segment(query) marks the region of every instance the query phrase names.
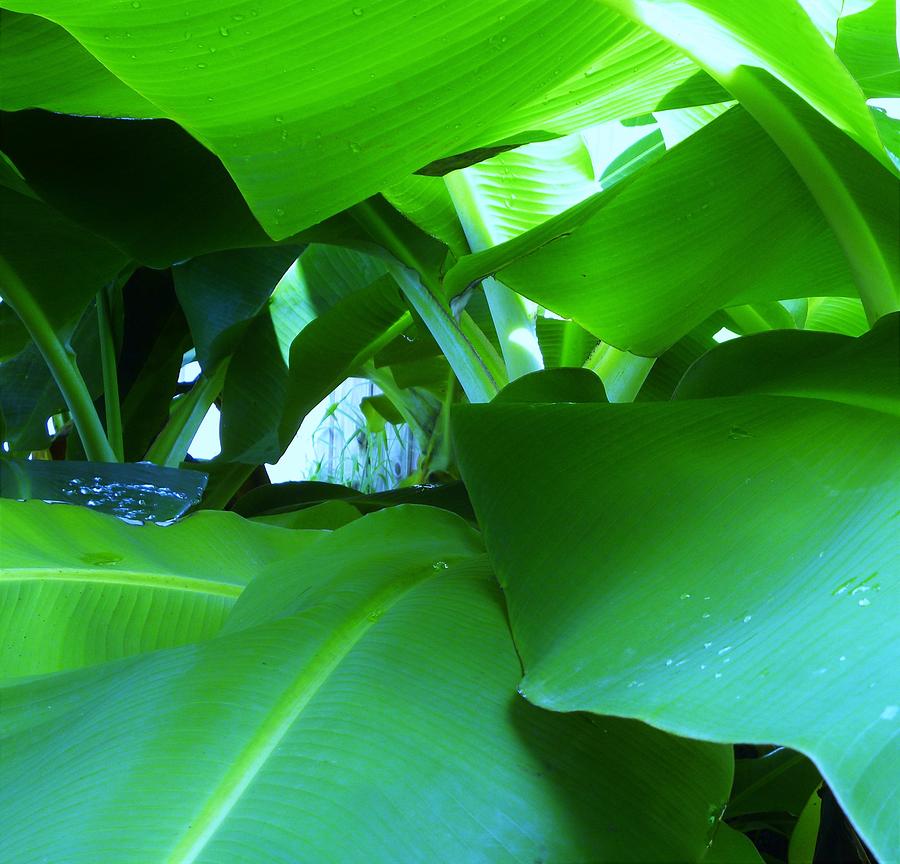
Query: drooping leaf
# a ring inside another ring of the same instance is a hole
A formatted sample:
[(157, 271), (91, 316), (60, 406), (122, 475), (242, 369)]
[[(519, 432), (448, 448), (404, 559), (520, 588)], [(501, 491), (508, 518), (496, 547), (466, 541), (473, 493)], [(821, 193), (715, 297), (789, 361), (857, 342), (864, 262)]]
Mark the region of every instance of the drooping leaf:
[(305, 415), (324, 397), (368, 360), (383, 346), (396, 337), (412, 323), (412, 319), (392, 277), (385, 275), (367, 287), (340, 300), (324, 315), (317, 318), (301, 331), (292, 344), (290, 352), (290, 374), (282, 418), (278, 430), (281, 446), (287, 447)]
[(97, 116), (140, 118), (160, 117), (160, 110), (127, 86), (100, 63), (64, 29), (37, 15), (24, 15), (0, 9), (3, 49), (0, 53), (0, 110), (17, 111), (30, 108), (42, 108), (53, 112)]
[(693, 365), (675, 390), (674, 399), (692, 399), (754, 393), (779, 394), (838, 401), (900, 416), (900, 312), (881, 319), (870, 332), (856, 338), (830, 333), (788, 330), (763, 332), (717, 345)]
[(615, 347), (646, 355), (658, 354), (721, 306), (793, 296), (854, 293), (845, 257), (811, 197), (782, 154), (749, 116), (737, 107), (713, 121), (659, 159), (606, 192), (602, 192), (498, 247), (462, 259), (446, 276), (448, 294), (491, 272), (513, 289), (561, 315), (571, 318)]
[(386, 267), (379, 259), (353, 250), (314, 245), (307, 248), (293, 267), (288, 271), (248, 329), (245, 338), (230, 365), (223, 398), (222, 440), (225, 457), (240, 461), (275, 461), (289, 444), (306, 413), (412, 321), (393, 280), (386, 276)]
[(608, 402), (602, 381), (594, 372), (581, 368), (560, 367), (531, 373), (515, 380), (502, 389), (492, 402), (499, 403), (543, 403), (560, 402), (581, 403)]
[[(595, 37), (609, 16), (597, 7), (580, 10), (583, 24), (575, 38), (557, 26), (574, 10), (545, 3), (520, 3), (506, 9), (502, 22), (463, 1), (422, 9), (415, 18), (379, 6), (357, 7), (329, 4), (309, 8), (228, 10), (208, 1), (185, 11), (143, 4), (137, 8), (108, 0), (87, 6), (67, 0), (50, 3), (11, 3), (20, 12), (37, 12), (65, 27), (101, 63), (220, 156), (269, 233), (279, 239), (349, 206), (438, 157), (466, 149), (474, 125), (481, 125), (536, 91), (544, 91), (554, 82), (544, 59), (549, 53), (558, 56), (558, 75), (572, 75), (591, 59)], [(478, 43), (494, 57), (489, 77), (512, 85), (503, 105), (482, 97), (483, 53), (470, 48)], [(544, 32), (540, 57), (531, 55), (528, 46), (539, 30)], [(423, 61), (433, 70), (430, 76), (421, 75)], [(275, 74), (280, 85), (270, 86)]]
[(199, 502), (206, 484), (206, 476), (200, 472), (166, 468), (146, 463), (135, 464), (32, 460), (0, 458), (0, 495), (5, 498), (30, 499), (81, 505), (96, 511), (132, 520), (155, 522), (168, 522), (176, 519)]
[(68, 336), (89, 302), (101, 287), (108, 283), (128, 263), (128, 258), (108, 242), (69, 220), (40, 200), (16, 192), (0, 184), (0, 210), (3, 214), (3, 229), (0, 233), (0, 254), (16, 274), (40, 308), (52, 327)]
[(207, 373), (236, 349), (251, 321), (264, 306), (275, 288), (299, 253), (299, 249), (292, 247), (264, 248), (233, 250), (196, 258), (173, 269), (177, 294), (190, 326), (199, 364)]
[[(219, 638), (3, 687), (3, 758), (0, 809), (8, 829), (0, 840), (4, 856), (16, 860), (40, 856), (78, 861), (213, 861), (238, 857), (342, 862), (559, 860), (578, 862), (696, 861), (706, 846), (710, 812), (721, 806), (731, 779), (729, 749), (673, 737), (632, 721), (560, 715), (536, 709), (514, 694), (519, 668), (497, 588), (474, 531), (452, 515), (425, 508), (395, 508), (351, 523), (265, 571), (241, 596)], [(43, 822), (41, 832), (27, 831), (24, 813)], [(67, 758), (47, 761), (47, 752), (65, 746)]]
[[(511, 623), (526, 672), (522, 690), (534, 703), (557, 710), (585, 710), (638, 718), (669, 730), (712, 740), (782, 743), (811, 756), (875, 855), (888, 856), (897, 843), (895, 775), (898, 669), (892, 631), (898, 614), (895, 503), (899, 466), (892, 453), (900, 427), (895, 415), (818, 399), (758, 395), (629, 405), (460, 406), (454, 420), (458, 459), (510, 610)], [(534, 494), (549, 487), (554, 495)]]
[[(24, 349), (11, 358), (0, 363), (0, 402), (6, 421), (6, 440), (14, 454), (47, 448), (52, 437), (47, 426), (48, 420), (52, 415), (66, 410), (66, 403), (43, 357), (33, 342), (29, 340)], [(95, 305), (91, 301), (68, 342), (92, 397), (99, 396), (102, 391), (102, 379)]]
[(4, 538), (0, 571), (0, 678), (35, 675), (97, 664), (113, 659), (214, 637), (244, 587), (266, 564), (291, 555), (315, 541), (319, 534), (254, 524), (229, 513), (198, 513), (172, 526), (135, 526), (84, 507), (0, 500)]
[(62, 116), (40, 111), (24, 111), (3, 115), (1, 143), (31, 185), (47, 202), (67, 217), (112, 242), (133, 257), (153, 267), (163, 267), (199, 255), (223, 249), (263, 245), (272, 242), (257, 223), (219, 160), (170, 120), (134, 121)]

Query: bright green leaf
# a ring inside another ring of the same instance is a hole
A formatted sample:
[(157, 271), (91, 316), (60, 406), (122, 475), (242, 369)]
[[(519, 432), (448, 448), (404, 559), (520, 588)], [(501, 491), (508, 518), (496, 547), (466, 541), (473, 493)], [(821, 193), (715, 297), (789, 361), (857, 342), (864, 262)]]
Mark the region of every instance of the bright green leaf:
[[(296, 552), (313, 542), (319, 534), (253, 524), (231, 513), (198, 513), (172, 526), (135, 526), (84, 507), (0, 500), (4, 537), (0, 575), (0, 678), (33, 675), (96, 664), (109, 660), (212, 637), (217, 633), (242, 589), (267, 564)], [(4, 747), (4, 761), (11, 752)]]
[(71, 861), (170, 862), (307, 858), (316, 862), (459, 861), (681, 862), (698, 860), (707, 844), (711, 817), (726, 797), (732, 770), (730, 750), (664, 734), (629, 720), (563, 716), (532, 707), (514, 693), (520, 669), (496, 585), (475, 532), (451, 514), (423, 508), (395, 508), (349, 524), (261, 575), (246, 591), (217, 639), (3, 687), (0, 812), (8, 829), (0, 840), (5, 858), (46, 857)]
[(854, 292), (845, 258), (811, 197), (781, 153), (749, 116), (737, 107), (709, 124), (662, 157), (606, 192), (602, 192), (500, 246), (460, 260), (447, 277), (448, 293), (490, 272), (514, 290), (575, 321), (618, 348), (645, 355), (657, 355), (721, 306), (810, 294)]
[(510, 609), (510, 620), (526, 672), (521, 690), (542, 707), (635, 717), (675, 732), (718, 741), (781, 743), (811, 756), (867, 843), (883, 858), (897, 847), (896, 792), (897, 659), (893, 634), (900, 610), (894, 521), (900, 466), (892, 454), (900, 428), (895, 416), (835, 402), (779, 396), (746, 396), (635, 405), (463, 406), (454, 420), (458, 459)]
[(42, 17), (0, 10), (3, 49), (0, 53), (0, 110), (15, 111), (28, 108), (42, 108), (54, 112), (98, 116), (141, 118), (159, 117), (161, 112), (105, 68), (66, 31)]

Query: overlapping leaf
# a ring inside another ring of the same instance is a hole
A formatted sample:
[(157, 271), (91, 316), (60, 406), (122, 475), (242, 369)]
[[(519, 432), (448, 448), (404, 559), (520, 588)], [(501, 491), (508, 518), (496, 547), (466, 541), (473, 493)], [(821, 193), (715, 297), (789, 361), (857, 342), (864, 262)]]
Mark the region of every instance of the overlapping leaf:
[(160, 117), (159, 110), (125, 84), (108, 70), (65, 30), (42, 17), (0, 10), (0, 27), (2, 31), (3, 49), (0, 53), (0, 110), (11, 111), (32, 108), (42, 108), (50, 111), (80, 115), (138, 118)]
[(606, 192), (602, 192), (500, 246), (460, 260), (447, 277), (449, 294), (490, 272), (506, 284), (557, 313), (573, 319), (615, 347), (647, 355), (658, 354), (723, 305), (812, 294), (853, 292), (852, 280), (842, 251), (810, 196), (782, 154), (757, 124), (738, 107), (708, 124), (665, 155)]
[[(730, 784), (732, 765), (728, 749), (677, 738), (632, 721), (563, 716), (531, 707), (514, 692), (519, 671), (500, 597), (474, 530), (449, 513), (422, 508), (396, 508), (357, 520), (251, 582), (217, 639), (3, 687), (1, 812), (6, 826), (0, 845), (6, 858), (63, 857), (70, 861), (181, 862), (241, 857), (324, 862), (563, 860), (577, 862), (698, 861), (707, 844), (711, 813), (718, 812)], [(35, 817), (43, 824), (40, 833), (27, 828)]]
[[(510, 609), (511, 623), (526, 670), (522, 691), (538, 704), (558, 710), (589, 710), (639, 718), (670, 730), (714, 740), (779, 742), (809, 754), (876, 855), (888, 857), (897, 846), (896, 791), (897, 660), (893, 630), (899, 614), (895, 500), (900, 476), (893, 452), (900, 428), (895, 415), (830, 400), (823, 389), (816, 398), (759, 395), (615, 406), (468, 406), (458, 409), (455, 425), (459, 461)], [(866, 376), (889, 376), (883, 384), (897, 391), (896, 368), (864, 365)], [(845, 353), (844, 364), (861, 362)]]
[(0, 571), (0, 678), (34, 675), (84, 666), (215, 636), (243, 588), (266, 564), (294, 553), (313, 542), (318, 534), (253, 524), (232, 514), (203, 512), (171, 526), (134, 526), (84, 507), (0, 500), (4, 538)]
[(222, 431), (224, 452), (229, 458), (247, 461), (275, 460), (288, 446), (306, 413), (379, 349), (412, 323), (395, 282), (386, 275), (386, 266), (377, 258), (347, 249), (311, 245), (285, 275), (249, 329), (230, 366), (224, 392)]

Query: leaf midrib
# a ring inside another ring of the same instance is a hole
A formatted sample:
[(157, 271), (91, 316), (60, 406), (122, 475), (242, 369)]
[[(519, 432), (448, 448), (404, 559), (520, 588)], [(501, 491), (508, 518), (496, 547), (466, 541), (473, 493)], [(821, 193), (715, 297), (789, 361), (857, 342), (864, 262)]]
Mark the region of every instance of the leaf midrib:
[(377, 620), (415, 587), (435, 575), (433, 568), (420, 567), (398, 575), (395, 581), (354, 609), (342, 625), (337, 626), (285, 689), (217, 786), (212, 791), (167, 859), (165, 864), (192, 864), (202, 852), (303, 711), (331, 675)]
[(159, 590), (181, 591), (227, 597), (235, 600), (244, 589), (244, 585), (175, 574), (163, 574), (139, 570), (117, 570), (107, 569), (94, 571), (83, 568), (51, 568), (30, 567), (26, 568), (5, 568), (0, 571), (0, 583), (37, 581), (42, 582), (80, 582), (88, 584), (104, 584), (129, 586)]

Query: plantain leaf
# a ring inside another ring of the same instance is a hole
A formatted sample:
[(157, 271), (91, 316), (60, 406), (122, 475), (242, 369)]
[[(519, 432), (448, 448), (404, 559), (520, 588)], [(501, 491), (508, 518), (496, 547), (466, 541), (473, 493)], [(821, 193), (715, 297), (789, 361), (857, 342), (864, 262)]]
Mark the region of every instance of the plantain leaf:
[(779, 150), (743, 110), (735, 107), (627, 179), (505, 243), (481, 253), (462, 258), (447, 275), (445, 284), (450, 295), (485, 274), (495, 274), (507, 286), (576, 322), (617, 348), (648, 356), (659, 354), (721, 306), (795, 296), (856, 293), (843, 253), (804, 186)]
[(889, 166), (883, 145), (858, 86), (799, 2), (791, 0), (764, 0), (751, 4), (731, 4), (724, 6), (715, 0), (690, 0), (682, 5), (665, 0), (605, 0), (609, 5), (640, 22), (680, 47), (740, 99), (746, 95), (744, 71), (748, 69), (766, 72), (791, 89), (831, 122), (855, 139), (858, 144)]
[(750, 839), (742, 833), (731, 828), (726, 824), (720, 823), (717, 828), (711, 844), (702, 860), (703, 864), (763, 864), (764, 860), (759, 853)]
[(866, 4), (866, 8), (842, 17), (838, 23), (835, 52), (857, 81), (868, 98), (888, 98), (900, 96), (900, 60), (896, 43), (897, 8), (893, 0), (877, 0)]
[[(891, 454), (900, 426), (892, 414), (823, 399), (750, 395), (629, 405), (460, 406), (453, 424), (459, 462), (510, 610), (511, 623), (526, 672), (521, 689), (534, 703), (560, 711), (586, 710), (638, 718), (671, 731), (712, 740), (785, 744), (811, 757), (875, 855), (888, 858), (900, 839), (892, 812), (897, 806), (896, 694), (900, 681), (892, 631), (900, 611), (894, 523), (900, 468)], [(552, 487), (553, 496), (534, 493)]]
[(838, 401), (900, 416), (900, 375), (897, 370), (900, 353), (900, 311), (881, 319), (870, 332), (855, 338), (837, 334), (801, 331), (769, 331), (724, 343), (709, 351), (692, 366), (675, 390), (674, 398), (687, 399), (755, 393), (780, 394)]
[(312, 244), (282, 278), (269, 299), (249, 327), (244, 340), (230, 364), (223, 397), (222, 439), (224, 456), (239, 461), (275, 461), (289, 445), (307, 412), (375, 353), (412, 322), (394, 281), (385, 275), (387, 267), (375, 257), (351, 250)]
[[(113, 0), (100, 0), (87, 6), (74, 0), (17, 0), (7, 5), (19, 12), (34, 12), (64, 27), (106, 69), (220, 157), (268, 234), (278, 240), (319, 222), (438, 159), (538, 131), (545, 137), (592, 122), (650, 112), (676, 88), (678, 104), (717, 101), (706, 81), (691, 84), (697, 66), (653, 34), (597, 4), (520, 0), (487, 10), (466, 0), (422, 7), (414, 17), (394, 6), (372, 3), (355, 7), (333, 1), (310, 7), (257, 6), (227, 10), (214, 0), (204, 0), (183, 10), (147, 1), (136, 7)], [(87, 93), (83, 114), (103, 113), (107, 96)], [(87, 90), (99, 70), (81, 67)], [(58, 44), (54, 39), (45, 65), (58, 62)], [(644, 87), (634, 86), (637, 68)]]
[(271, 242), (256, 221), (219, 160), (169, 120), (135, 121), (62, 116), (40, 111), (23, 111), (3, 115), (1, 143), (34, 190), (66, 217), (110, 241), (129, 255), (159, 269), (195, 256), (232, 247), (257, 246)]
[[(3, 214), (3, 230), (0, 234), (0, 254), (18, 276), (53, 328), (65, 336), (70, 335), (89, 302), (99, 290), (127, 265), (129, 259), (111, 244), (71, 221), (35, 197), (18, 193), (4, 185), (0, 185), (0, 210)], [(58, 290), (61, 283), (67, 287), (65, 291)]]
[[(0, 401), (6, 421), (5, 439), (13, 453), (25, 454), (47, 448), (53, 437), (48, 429), (48, 420), (54, 415), (66, 410), (66, 403), (43, 357), (33, 342), (29, 340), (24, 349), (13, 357), (0, 363)], [(96, 398), (102, 391), (102, 378), (95, 304), (91, 301), (67, 343), (77, 361), (91, 396)]]
[(232, 514), (201, 512), (169, 527), (130, 525), (114, 517), (71, 505), (0, 500), (4, 534), (0, 580), (0, 678), (35, 675), (103, 663), (114, 659), (212, 637), (217, 633), (244, 586), (268, 563), (293, 554), (318, 539), (316, 532), (292, 531), (251, 523)]
[(219, 363), (234, 352), (251, 321), (260, 311), (290, 266), (296, 259), (300, 250), (292, 247), (272, 247), (221, 252), (194, 259), (174, 268), (175, 289), (191, 329), (198, 361), (207, 375)]
[[(575, 862), (697, 861), (708, 843), (711, 813), (720, 809), (732, 780), (730, 749), (677, 738), (630, 720), (563, 716), (532, 707), (514, 693), (519, 668), (501, 601), (476, 533), (457, 517), (439, 510), (405, 507), (372, 514), (315, 541), (289, 560), (275, 563), (248, 586), (217, 638), (72, 672), (2, 685), (3, 764), (0, 768), (0, 810), (6, 827), (0, 847), (9, 861), (41, 857), (71, 861), (202, 862), (236, 858), (328, 862), (565, 860)], [(25, 815), (43, 821), (40, 833), (27, 829)], [(303, 532), (251, 526), (295, 537)], [(51, 750), (67, 757), (46, 761)]]
[(0, 13), (0, 28), (3, 34), (3, 50), (0, 54), (0, 110), (17, 111), (29, 108), (41, 108), (60, 113), (115, 117), (146, 118), (160, 117), (159, 110), (113, 75), (64, 29), (37, 15), (24, 15), (2, 9)]
[(93, 463), (68, 460), (63, 461), (29, 460), (0, 458), (0, 495), (5, 498), (32, 499), (82, 505), (96, 511), (131, 520), (154, 522), (168, 522), (176, 519), (199, 502), (206, 484), (206, 475), (195, 471), (183, 471), (149, 464)]
[(493, 401), (499, 403), (541, 403), (562, 402), (579, 403), (608, 402), (602, 381), (595, 373), (586, 369), (561, 367), (530, 373), (515, 380), (502, 389)]

